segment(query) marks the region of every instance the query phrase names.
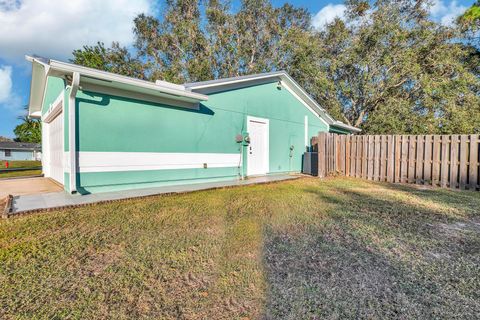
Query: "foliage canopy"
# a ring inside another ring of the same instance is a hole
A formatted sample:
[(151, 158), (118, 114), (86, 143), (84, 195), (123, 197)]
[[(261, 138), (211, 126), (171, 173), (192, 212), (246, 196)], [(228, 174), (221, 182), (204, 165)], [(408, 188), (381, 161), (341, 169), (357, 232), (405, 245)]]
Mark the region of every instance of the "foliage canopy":
[(471, 40), (478, 24), (478, 3), (466, 12), (454, 26), (444, 26), (429, 19), (429, 1), (374, 1), (348, 0), (346, 16), (318, 29), (312, 27), (310, 14), (307, 10), (288, 4), (275, 8), (269, 0), (242, 0), (239, 8), (234, 12), (229, 1), (215, 0), (168, 0), (155, 17), (141, 14), (134, 19), (134, 48), (125, 48), (114, 42), (108, 49), (102, 42), (92, 46), (86, 46), (73, 52), (74, 63), (149, 80), (159, 79), (179, 83), (205, 80), (278, 70), (286, 70), (324, 107), (335, 117), (349, 124), (360, 127), (367, 133), (480, 133), (480, 110), (479, 49)]

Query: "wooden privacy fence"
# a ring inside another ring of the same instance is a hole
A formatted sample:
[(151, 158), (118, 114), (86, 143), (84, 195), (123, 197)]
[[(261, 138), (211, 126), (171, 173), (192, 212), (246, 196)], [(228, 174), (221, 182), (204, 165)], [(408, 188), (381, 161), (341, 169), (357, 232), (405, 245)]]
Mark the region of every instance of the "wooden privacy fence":
[(476, 190), (480, 189), (479, 147), (480, 139), (479, 135), (365, 135), (361, 136), (322, 133), (312, 139), (313, 150), (318, 152), (318, 176), (323, 177), (333, 174), (338, 174), (377, 181), (385, 181), (395, 183), (411, 183), (453, 188)]

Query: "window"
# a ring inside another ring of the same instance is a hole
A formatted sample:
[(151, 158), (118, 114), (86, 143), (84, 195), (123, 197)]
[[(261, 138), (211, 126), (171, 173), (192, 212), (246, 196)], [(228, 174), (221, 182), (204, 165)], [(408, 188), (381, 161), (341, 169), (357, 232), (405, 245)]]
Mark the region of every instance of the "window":
[(11, 150), (7, 149), (5, 149), (5, 157), (11, 157)]

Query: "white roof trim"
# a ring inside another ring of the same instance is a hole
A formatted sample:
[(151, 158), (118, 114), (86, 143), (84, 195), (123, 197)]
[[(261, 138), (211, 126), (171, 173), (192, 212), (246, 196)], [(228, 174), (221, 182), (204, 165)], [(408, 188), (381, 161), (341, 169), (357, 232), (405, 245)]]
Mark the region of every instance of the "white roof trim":
[(186, 90), (183, 86), (161, 81), (155, 83), (90, 68), (54, 60), (50, 60), (36, 57), (26, 56), (26, 60), (32, 62), (32, 74), (30, 91), (29, 114), (34, 115), (41, 110), (45, 93), (47, 77), (51, 75), (56, 76), (60, 76), (70, 75), (74, 73), (79, 73), (81, 78), (81, 82), (88, 83), (111, 83), (111, 86), (115, 86), (122, 87), (122, 90), (134, 92), (138, 90), (144, 94), (151, 94), (174, 100), (179, 100), (191, 103), (195, 103), (208, 100), (208, 96), (203, 94), (193, 92)]
[(194, 100), (203, 101), (208, 100), (208, 96), (191, 92), (186, 90), (182, 90), (178, 87), (173, 88), (174, 84), (165, 85), (166, 82), (153, 83), (148, 81), (133, 78), (108, 72), (94, 69), (77, 65), (54, 60), (50, 60), (49, 66), (56, 71), (73, 72), (78, 72), (82, 76), (86, 76), (108, 81), (112, 81), (140, 87), (147, 89), (157, 90), (165, 93), (181, 97), (190, 98)]

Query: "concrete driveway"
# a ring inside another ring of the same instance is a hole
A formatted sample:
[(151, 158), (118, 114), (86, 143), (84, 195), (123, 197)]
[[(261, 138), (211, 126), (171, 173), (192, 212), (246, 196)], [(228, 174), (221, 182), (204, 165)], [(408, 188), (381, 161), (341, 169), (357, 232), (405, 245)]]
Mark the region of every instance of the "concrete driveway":
[(10, 194), (14, 196), (38, 194), (56, 192), (62, 191), (64, 189), (62, 187), (48, 178), (40, 177), (34, 178), (14, 179), (0, 180), (0, 200)]

